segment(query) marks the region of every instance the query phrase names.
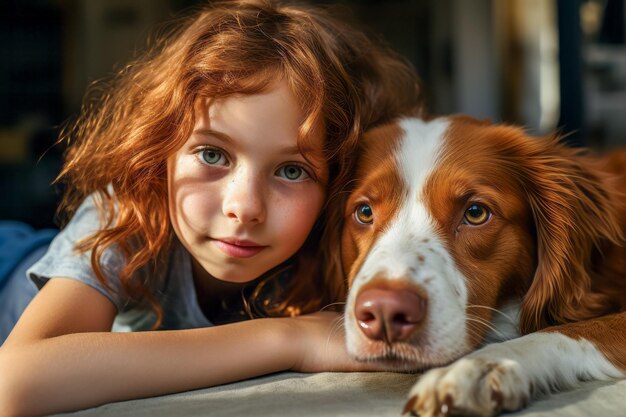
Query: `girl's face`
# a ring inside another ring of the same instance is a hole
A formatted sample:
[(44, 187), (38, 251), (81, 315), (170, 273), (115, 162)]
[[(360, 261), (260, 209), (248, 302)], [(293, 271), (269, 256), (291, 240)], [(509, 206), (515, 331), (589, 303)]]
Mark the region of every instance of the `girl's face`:
[(325, 185), (327, 181), (327, 165), (322, 153), (324, 130), (319, 128), (310, 142), (311, 149), (302, 149), (309, 161), (300, 152), (298, 145), (298, 131), (303, 115), (299, 105), (285, 82), (276, 82), (264, 93), (248, 96), (236, 96), (197, 105), (196, 122), (193, 133), (179, 151), (168, 159), (168, 178), (170, 218), (176, 235), (194, 259), (194, 271), (205, 272), (221, 280), (240, 283), (251, 281), (287, 259), (297, 251), (305, 241), (317, 218), (325, 201)]

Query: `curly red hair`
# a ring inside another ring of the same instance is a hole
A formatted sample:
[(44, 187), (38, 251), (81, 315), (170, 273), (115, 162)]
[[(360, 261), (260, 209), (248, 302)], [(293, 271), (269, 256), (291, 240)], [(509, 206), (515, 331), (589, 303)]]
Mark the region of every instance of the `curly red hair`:
[[(315, 126), (324, 126), (326, 134), (324, 150), (330, 167), (329, 197), (339, 193), (349, 177), (352, 167), (351, 157), (360, 134), (364, 129), (419, 106), (418, 79), (411, 67), (389, 50), (372, 42), (360, 32), (343, 24), (321, 9), (259, 0), (214, 3), (181, 20), (142, 57), (119, 72), (111, 81), (99, 84), (88, 93), (79, 118), (63, 131), (60, 140), (69, 143), (65, 164), (57, 180), (68, 185), (60, 210), (68, 219), (85, 197), (95, 195), (102, 222), (100, 231), (76, 245), (79, 251), (91, 251), (91, 263), (96, 276), (103, 284), (108, 285), (100, 260), (104, 251), (114, 245), (122, 252), (127, 261), (119, 277), (123, 290), (134, 299), (146, 301), (156, 312), (158, 328), (163, 311), (150, 290), (150, 283), (133, 280), (134, 273), (141, 267), (157, 268), (164, 260), (173, 235), (168, 213), (166, 161), (188, 138), (194, 125), (194, 104), (201, 99), (260, 93), (276, 79), (285, 79), (301, 104), (306, 117), (300, 128), (300, 140), (304, 140)], [(325, 262), (318, 262), (321, 243), (311, 238), (292, 260), (296, 275), (284, 297), (267, 304), (267, 314), (280, 315), (309, 312), (342, 298), (345, 292), (343, 281), (324, 271)], [(322, 224), (311, 234), (319, 240)]]

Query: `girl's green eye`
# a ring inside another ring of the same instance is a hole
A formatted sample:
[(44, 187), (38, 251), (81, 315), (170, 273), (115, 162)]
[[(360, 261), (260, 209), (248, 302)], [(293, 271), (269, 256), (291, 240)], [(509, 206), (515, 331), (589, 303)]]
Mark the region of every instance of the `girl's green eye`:
[(227, 160), (222, 151), (215, 149), (208, 148), (201, 150), (200, 155), (202, 162), (208, 165), (227, 165)]
[(290, 181), (300, 181), (305, 179), (309, 177), (305, 169), (297, 165), (286, 165), (280, 168), (279, 168), (276, 174), (280, 177), (284, 178)]
[(473, 225), (480, 225), (486, 222), (490, 217), (490, 213), (487, 208), (481, 205), (477, 204), (473, 204), (464, 212), (464, 218), (467, 223)]
[(366, 204), (359, 204), (356, 208), (354, 214), (355, 218), (358, 223), (365, 224), (373, 224), (373, 211), (370, 205)]

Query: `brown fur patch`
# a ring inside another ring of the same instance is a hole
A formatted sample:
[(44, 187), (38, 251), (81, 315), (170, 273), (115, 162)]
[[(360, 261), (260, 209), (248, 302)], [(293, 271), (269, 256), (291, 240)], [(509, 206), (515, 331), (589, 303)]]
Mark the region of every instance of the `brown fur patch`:
[[(429, 185), (433, 197), (448, 189), (448, 199), (431, 198), (431, 211), (437, 215), (446, 212), (445, 201), (485, 203), (494, 213), (493, 220), (479, 227), (454, 229), (446, 219), (457, 225), (453, 216), (439, 219), (443, 230), (456, 243), (449, 248), (461, 270), (469, 277), (479, 277), (479, 283), (469, 283), (470, 287), (486, 301), (506, 294), (507, 290), (524, 292), (520, 324), (522, 332), (527, 333), (552, 325), (589, 319), (623, 309), (624, 284), (616, 281), (618, 275), (624, 276), (624, 266), (617, 267), (618, 258), (624, 259), (624, 224), (617, 220), (626, 218), (626, 200), (622, 191), (626, 177), (620, 164), (626, 156), (611, 156), (602, 161), (585, 155), (560, 143), (556, 137), (533, 138), (516, 127), (493, 125), (462, 116), (453, 118), (440, 168)], [(610, 253), (612, 262), (606, 263), (601, 253)], [(620, 181), (609, 170), (619, 170)]]
[[(453, 117), (446, 136), (441, 156), (433, 173), (428, 180), (422, 196), (439, 228), (438, 232), (458, 267), (467, 279), (469, 294), (467, 314), (471, 318), (489, 322), (493, 311), (482, 306), (497, 307), (505, 299), (523, 292), (528, 286), (535, 268), (535, 262), (531, 214), (523, 195), (523, 188), (516, 179), (517, 175), (513, 167), (506, 164), (500, 156), (498, 142), (515, 141), (520, 135), (518, 130), (506, 127), (498, 127), (463, 117)], [(491, 218), (482, 225), (474, 226), (463, 222), (463, 216), (468, 207), (474, 204), (480, 204), (491, 212)], [(475, 346), (482, 340), (487, 327), (471, 320), (470, 343)]]
[(612, 363), (626, 373), (626, 313), (620, 313), (601, 317), (591, 320), (551, 327), (544, 330), (547, 332), (558, 332), (576, 340), (584, 339), (589, 341), (595, 345), (606, 357)]

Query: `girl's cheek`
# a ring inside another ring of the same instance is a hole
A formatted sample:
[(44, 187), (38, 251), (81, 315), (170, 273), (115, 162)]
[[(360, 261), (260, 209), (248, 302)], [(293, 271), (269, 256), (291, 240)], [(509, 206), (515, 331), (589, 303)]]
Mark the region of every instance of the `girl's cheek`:
[(212, 210), (215, 210), (216, 200), (216, 190), (212, 189), (211, 184), (196, 175), (188, 175), (191, 173), (178, 169), (168, 178), (170, 195), (169, 200), (171, 219), (177, 229), (181, 230), (187, 228), (194, 230), (202, 230), (206, 229), (205, 224)]
[(300, 236), (302, 235), (306, 238), (311, 230), (321, 211), (324, 201), (324, 193), (321, 187), (314, 190), (310, 190), (305, 193), (299, 198), (293, 200), (292, 204), (283, 204), (279, 205), (279, 216), (285, 220), (284, 227), (287, 233)]
[(193, 228), (203, 228), (203, 219), (209, 219), (211, 212), (218, 209), (216, 194), (198, 187), (186, 187), (187, 189), (182, 191), (177, 200), (177, 207), (181, 217), (181, 221)]

